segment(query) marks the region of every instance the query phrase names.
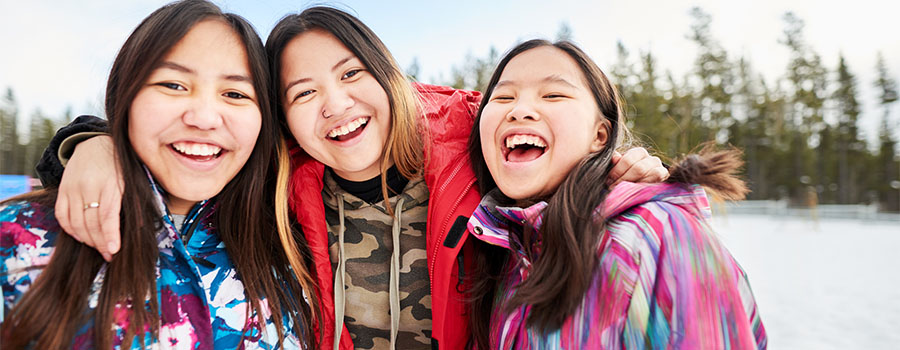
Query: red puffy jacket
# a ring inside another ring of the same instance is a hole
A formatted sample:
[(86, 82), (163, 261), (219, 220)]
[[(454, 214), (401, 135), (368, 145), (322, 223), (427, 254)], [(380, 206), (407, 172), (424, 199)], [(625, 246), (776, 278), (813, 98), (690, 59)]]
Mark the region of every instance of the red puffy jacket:
[[(451, 349), (463, 349), (470, 337), (467, 308), (464, 301), (462, 281), (467, 270), (471, 270), (472, 242), (467, 242), (466, 222), (481, 200), (469, 162), (467, 143), (481, 97), (480, 93), (424, 84), (413, 84), (420, 96), (427, 127), (424, 179), (429, 190), (429, 202), (426, 229), (427, 260), (432, 294), (432, 348)], [(322, 307), (323, 328), (321, 349), (334, 349), (335, 320), (334, 314), (333, 273), (329, 256), (327, 227), (322, 196), (324, 165), (309, 156), (295, 145), (292, 149), (292, 164), (290, 205), (301, 225), (311, 251), (318, 285), (318, 294)], [(350, 334), (345, 326), (340, 341), (339, 349), (354, 349)]]

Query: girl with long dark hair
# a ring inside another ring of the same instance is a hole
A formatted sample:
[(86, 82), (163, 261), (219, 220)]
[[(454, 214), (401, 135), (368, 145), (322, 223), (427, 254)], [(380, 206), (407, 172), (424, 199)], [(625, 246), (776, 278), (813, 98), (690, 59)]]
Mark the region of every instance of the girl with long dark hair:
[[(5, 201), (0, 208), (0, 283), (4, 299), (0, 340), (4, 349), (215, 348), (300, 348), (312, 342), (315, 305), (314, 283), (305, 268), (299, 245), (283, 248), (276, 232), (289, 232), (285, 221), (276, 221), (275, 181), (279, 148), (278, 126), (272, 108), (266, 59), (261, 41), (249, 23), (239, 16), (225, 13), (208, 1), (187, 0), (168, 4), (145, 18), (124, 43), (114, 62), (108, 80), (105, 103), (117, 165), (123, 176), (121, 220), (121, 251), (108, 263), (98, 252), (63, 233), (53, 214), (58, 191), (52, 187)], [(77, 210), (96, 211), (100, 203), (88, 202)], [(309, 300), (299, 298), (308, 290)], [(300, 234), (290, 237), (302, 243)]]
[(737, 151), (705, 151), (689, 157), (672, 168), (667, 184), (639, 184), (623, 182), (611, 188), (607, 184), (614, 147), (621, 139), (622, 111), (616, 89), (586, 53), (570, 43), (533, 40), (517, 45), (501, 60), (485, 92), (470, 140), (469, 153), (483, 199), (468, 223), (468, 230), (476, 239), (471, 314), (474, 343), (480, 349), (765, 349), (767, 340), (745, 274), (707, 225), (709, 206), (703, 187), (728, 199), (741, 199), (748, 190), (734, 175), (741, 163)]

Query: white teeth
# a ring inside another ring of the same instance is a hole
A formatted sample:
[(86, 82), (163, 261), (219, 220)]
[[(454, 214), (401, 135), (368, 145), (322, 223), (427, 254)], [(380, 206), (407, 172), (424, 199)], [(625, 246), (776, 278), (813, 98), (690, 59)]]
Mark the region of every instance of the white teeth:
[(356, 130), (360, 127), (368, 122), (369, 118), (367, 117), (363, 117), (352, 121), (342, 126), (336, 128), (330, 131), (327, 136), (330, 138), (332, 138), (345, 135)]
[(172, 145), (177, 151), (188, 155), (201, 156), (212, 156), (217, 154), (221, 151), (220, 147), (213, 145), (200, 143), (186, 142), (179, 142)]
[(516, 147), (520, 145), (527, 144), (543, 148), (547, 147), (545, 142), (539, 137), (534, 135), (514, 134), (516, 135), (511, 135), (506, 138), (506, 147), (511, 149)]

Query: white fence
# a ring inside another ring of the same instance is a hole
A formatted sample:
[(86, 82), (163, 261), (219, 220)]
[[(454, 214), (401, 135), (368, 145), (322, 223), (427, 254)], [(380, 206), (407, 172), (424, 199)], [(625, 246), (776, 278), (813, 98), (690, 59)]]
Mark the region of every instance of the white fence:
[(713, 210), (720, 211), (729, 214), (748, 214), (780, 216), (803, 217), (825, 219), (853, 219), (895, 222), (900, 223), (900, 214), (894, 213), (883, 213), (878, 211), (878, 206), (874, 204), (868, 205), (819, 205), (813, 208), (789, 207), (787, 201), (761, 200), (730, 202), (723, 204), (713, 204)]

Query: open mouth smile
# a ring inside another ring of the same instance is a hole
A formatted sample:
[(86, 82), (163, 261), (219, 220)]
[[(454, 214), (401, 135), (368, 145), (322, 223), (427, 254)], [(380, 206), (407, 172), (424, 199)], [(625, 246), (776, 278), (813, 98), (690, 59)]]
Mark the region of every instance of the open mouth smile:
[(350, 121), (350, 122), (334, 128), (327, 133), (327, 137), (332, 140), (339, 141), (343, 141), (351, 139), (360, 134), (365, 128), (371, 117), (361, 117)]
[(215, 159), (219, 157), (223, 154), (223, 148), (216, 145), (205, 143), (189, 142), (185, 141), (181, 141), (170, 144), (169, 147), (179, 154), (194, 161), (207, 161)]
[(540, 136), (525, 134), (511, 134), (504, 139), (505, 147), (501, 148), (505, 160), (509, 162), (528, 162), (536, 159), (542, 156), (547, 150), (547, 143)]

